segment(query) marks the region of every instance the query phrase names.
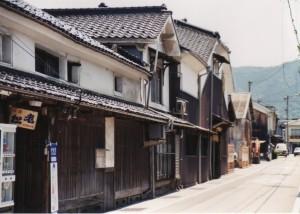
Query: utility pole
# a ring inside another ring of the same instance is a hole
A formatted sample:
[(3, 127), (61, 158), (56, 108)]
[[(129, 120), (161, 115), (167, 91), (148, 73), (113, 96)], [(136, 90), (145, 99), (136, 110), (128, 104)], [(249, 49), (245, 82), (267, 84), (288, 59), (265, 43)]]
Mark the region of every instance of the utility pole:
[(252, 81), (248, 81), (248, 92), (251, 92), (251, 90), (253, 82)]
[(290, 147), (289, 142), (289, 124), (288, 126), (289, 118), (289, 96), (287, 96), (283, 99), (286, 101), (286, 121), (287, 119), (286, 128), (286, 132), (285, 130), (286, 136), (286, 141), (288, 149)]

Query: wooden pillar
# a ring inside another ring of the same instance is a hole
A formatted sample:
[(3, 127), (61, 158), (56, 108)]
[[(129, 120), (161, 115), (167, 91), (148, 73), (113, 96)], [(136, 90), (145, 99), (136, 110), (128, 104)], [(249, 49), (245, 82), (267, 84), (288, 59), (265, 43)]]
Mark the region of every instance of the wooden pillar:
[(110, 210), (115, 208), (115, 175), (114, 171), (115, 163), (115, 136), (116, 130), (115, 125), (116, 122), (114, 117), (105, 117), (105, 150), (101, 150), (104, 152), (104, 162), (100, 163), (98, 163), (100, 169), (101, 168), (105, 168), (104, 177), (104, 209), (105, 211)]
[(202, 136), (203, 135), (199, 134), (198, 139), (198, 183), (201, 183), (202, 181), (202, 155), (201, 157), (202, 152), (201, 148), (202, 144)]
[(152, 195), (152, 198), (155, 198), (156, 196), (156, 190), (155, 186), (156, 182), (154, 181), (156, 181), (155, 176), (155, 146), (151, 146), (150, 149), (150, 181), (151, 181), (150, 183)]

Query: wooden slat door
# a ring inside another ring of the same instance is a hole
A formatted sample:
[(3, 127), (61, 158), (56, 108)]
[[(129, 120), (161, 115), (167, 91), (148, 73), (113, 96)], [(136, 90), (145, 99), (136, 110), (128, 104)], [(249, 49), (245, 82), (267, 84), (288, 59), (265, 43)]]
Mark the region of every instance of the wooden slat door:
[(149, 149), (144, 147), (144, 131), (143, 124), (139, 122), (131, 120), (122, 120), (118, 119), (116, 122), (115, 133), (116, 131), (115, 140), (115, 181), (116, 199), (123, 198), (135, 195), (140, 194), (146, 191), (150, 188), (150, 164)]

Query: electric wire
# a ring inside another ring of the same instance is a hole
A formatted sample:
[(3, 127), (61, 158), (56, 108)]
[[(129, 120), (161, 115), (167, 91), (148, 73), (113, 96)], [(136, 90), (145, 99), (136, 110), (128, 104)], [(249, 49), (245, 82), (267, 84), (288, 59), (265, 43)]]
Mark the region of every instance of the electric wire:
[(297, 43), (297, 46), (299, 54), (300, 54), (300, 41), (298, 33), (296, 26), (295, 21), (293, 14), (292, 8), (291, 5), (290, 0), (287, 0), (288, 5), (289, 9), (289, 12), (292, 24), (296, 39)]
[[(57, 73), (56, 70), (52, 67), (52, 65), (46, 62), (41, 58), (37, 55), (29, 48), (26, 45), (24, 45), (24, 42), (22, 42), (22, 40), (18, 39), (23, 45), (20, 44), (17, 41), (12, 38), (11, 39), (14, 44), (15, 44), (24, 51), (30, 56), (36, 60), (38, 60), (43, 63), (44, 65), (46, 65), (49, 70), (51, 74), (56, 75)], [(25, 47), (22, 46), (24, 45)], [(26, 49), (28, 48), (29, 50)], [(31, 53), (32, 51), (33, 53)]]

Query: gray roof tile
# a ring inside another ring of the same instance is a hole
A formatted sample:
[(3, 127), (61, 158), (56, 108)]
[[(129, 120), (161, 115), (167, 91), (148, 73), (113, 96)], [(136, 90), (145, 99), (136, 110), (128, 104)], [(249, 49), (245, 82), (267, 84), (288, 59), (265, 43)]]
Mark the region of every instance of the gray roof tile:
[(158, 37), (171, 13), (170, 11), (167, 11), (165, 7), (154, 6), (152, 7), (135, 7), (113, 8), (92, 8), (70, 9), (44, 9), (44, 10), (76, 28), (94, 38), (102, 39), (154, 39)]
[(207, 132), (208, 130), (198, 126), (196, 126), (185, 120), (173, 116), (167, 113), (159, 112), (152, 109), (148, 109), (141, 105), (128, 102), (87, 90), (81, 88), (58, 79), (48, 77), (42, 74), (35, 74), (13, 69), (9, 67), (1, 66), (0, 64), (0, 89), (12, 90), (14, 92), (24, 93), (43, 98), (51, 98), (51, 99), (69, 102), (79, 105), (80, 104), (85, 106), (92, 107), (103, 110), (133, 117), (140, 118), (151, 121), (160, 122), (166, 124), (171, 121), (175, 124), (173, 125), (196, 129)]
[(124, 102), (120, 100), (100, 94), (74, 86), (60, 80), (53, 80), (53, 78), (43, 76), (25, 72), (17, 70), (2, 66), (0, 66), (0, 88), (7, 88), (17, 92), (22, 92), (40, 97), (51, 98), (55, 100), (60, 100), (90, 106), (104, 110), (137, 117), (142, 118), (149, 120), (156, 121), (167, 122), (167, 118), (152, 111), (142, 106), (142, 105)]
[(95, 40), (85, 33), (80, 31), (73, 26), (67, 23), (62, 21), (46, 12), (29, 4), (22, 0), (0, 0), (0, 6), (4, 7), (20, 14), (37, 22), (42, 23), (51, 27), (53, 27), (60, 33), (72, 40), (94, 50), (111, 57), (128, 65), (133, 66), (148, 73), (148, 71), (142, 66), (132, 61), (117, 53), (103, 45), (99, 42)]
[(199, 28), (181, 21), (175, 21), (176, 25), (176, 29), (180, 45), (180, 46), (189, 50), (198, 56), (202, 60), (206, 63), (207, 63), (215, 45), (218, 38), (218, 34), (210, 31)]

